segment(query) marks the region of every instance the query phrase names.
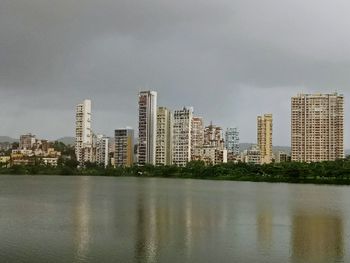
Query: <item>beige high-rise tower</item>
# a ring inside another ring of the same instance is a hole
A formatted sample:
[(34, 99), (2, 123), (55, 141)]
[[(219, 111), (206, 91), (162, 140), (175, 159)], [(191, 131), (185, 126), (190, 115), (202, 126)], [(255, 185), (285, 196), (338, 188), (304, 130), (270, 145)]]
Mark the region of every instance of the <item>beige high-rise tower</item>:
[(156, 149), (156, 165), (172, 165), (172, 114), (170, 110), (165, 107), (158, 107), (157, 112), (157, 126)]
[(333, 92), (333, 94), (299, 94), (291, 99), (291, 142), (292, 150), (291, 157), (292, 161), (307, 162), (312, 162), (329, 161), (344, 158), (343, 134), (344, 124), (344, 96)]
[(191, 161), (191, 136), (193, 112), (193, 107), (184, 107), (183, 109), (174, 111), (173, 126), (173, 144), (172, 161), (174, 165), (185, 166), (187, 162)]
[(263, 164), (267, 163), (271, 163), (272, 159), (272, 149), (273, 119), (272, 114), (265, 114), (262, 116), (258, 116), (257, 119), (257, 141), (261, 156), (261, 163)]

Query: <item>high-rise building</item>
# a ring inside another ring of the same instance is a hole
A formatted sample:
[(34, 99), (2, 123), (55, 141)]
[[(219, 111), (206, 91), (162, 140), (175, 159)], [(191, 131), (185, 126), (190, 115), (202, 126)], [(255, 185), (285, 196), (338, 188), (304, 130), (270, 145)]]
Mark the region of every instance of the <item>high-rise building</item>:
[(156, 149), (156, 165), (170, 165), (172, 162), (172, 114), (170, 110), (165, 107), (159, 107), (157, 111), (157, 126)]
[(139, 93), (139, 123), (138, 156), (138, 161), (139, 165), (151, 164), (155, 165), (156, 161), (156, 138), (157, 110), (157, 92), (153, 91), (143, 91)]
[(224, 149), (224, 141), (222, 128), (211, 123), (209, 126), (205, 127), (204, 132), (204, 145), (212, 146), (217, 148), (220, 149)]
[(225, 134), (225, 145), (228, 152), (233, 154), (234, 155), (239, 155), (239, 133), (238, 128), (227, 128)]
[(127, 128), (123, 129), (119, 129), (115, 130), (115, 149), (114, 160), (115, 166), (124, 166), (129, 167), (133, 165), (134, 157), (134, 130), (130, 128)]
[(225, 148), (223, 135), (222, 128), (211, 123), (210, 125), (204, 128), (203, 137), (203, 142), (202, 146), (197, 147), (194, 149), (193, 160), (199, 160), (203, 161), (207, 164), (213, 164), (213, 165), (221, 163), (227, 163), (227, 151)]
[(197, 159), (195, 157), (195, 149), (198, 148), (202, 147), (204, 143), (204, 127), (203, 118), (199, 117), (193, 117), (192, 119), (191, 138), (191, 159), (193, 160)]
[(96, 146), (96, 163), (105, 167), (107, 167), (109, 163), (109, 138), (103, 135), (97, 135)]
[(91, 100), (84, 100), (83, 103), (76, 105), (76, 136), (75, 151), (77, 160), (81, 165), (87, 162), (92, 162), (92, 141), (91, 118)]
[(173, 126), (173, 164), (181, 166), (186, 166), (187, 162), (191, 161), (191, 133), (193, 113), (193, 107), (184, 107), (183, 109), (174, 111)]
[(20, 136), (19, 147), (20, 149), (25, 150), (31, 150), (36, 142), (36, 136), (30, 133), (23, 135)]
[(344, 158), (344, 142), (343, 138), (344, 134), (344, 96), (333, 92), (333, 94), (299, 94), (291, 99), (291, 143), (292, 148), (291, 157), (292, 161), (307, 162), (312, 162), (329, 161)]
[(258, 116), (257, 119), (257, 143), (260, 151), (261, 161), (262, 164), (267, 163), (271, 163), (272, 159), (272, 139), (273, 121), (272, 114), (265, 114), (262, 116)]

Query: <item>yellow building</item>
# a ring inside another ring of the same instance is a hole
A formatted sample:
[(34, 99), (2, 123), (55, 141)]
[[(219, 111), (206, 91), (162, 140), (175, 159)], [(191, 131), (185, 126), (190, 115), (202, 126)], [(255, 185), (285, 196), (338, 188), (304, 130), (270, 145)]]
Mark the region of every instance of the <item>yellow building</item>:
[(272, 145), (273, 123), (273, 119), (272, 114), (265, 114), (262, 116), (258, 116), (257, 119), (257, 140), (258, 146), (260, 150), (261, 162), (263, 164), (267, 163), (271, 163), (272, 159)]
[(10, 164), (11, 157), (9, 156), (0, 156), (0, 167), (4, 165), (9, 166)]
[(115, 130), (115, 151), (114, 160), (115, 166), (125, 166), (129, 167), (133, 165), (134, 159), (134, 133), (133, 129), (125, 128), (127, 129), (119, 129)]

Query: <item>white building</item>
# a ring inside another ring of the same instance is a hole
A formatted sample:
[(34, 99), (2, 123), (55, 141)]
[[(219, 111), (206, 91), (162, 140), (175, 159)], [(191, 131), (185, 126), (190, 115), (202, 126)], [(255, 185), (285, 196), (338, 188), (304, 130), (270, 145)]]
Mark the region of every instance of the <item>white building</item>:
[(153, 91), (141, 91), (139, 94), (139, 120), (138, 157), (138, 161), (139, 165), (151, 164), (155, 165), (156, 161), (156, 137), (157, 129), (156, 131), (157, 121), (157, 92)]
[(109, 163), (109, 138), (103, 135), (97, 135), (96, 146), (96, 163), (105, 167), (107, 167)]
[(225, 134), (225, 146), (228, 152), (232, 153), (234, 155), (239, 155), (239, 133), (238, 128), (227, 128)]
[(58, 164), (58, 158), (56, 157), (46, 157), (42, 158), (42, 160), (44, 165), (56, 167)]
[(193, 113), (193, 107), (185, 107), (180, 110), (175, 110), (174, 114), (173, 123), (173, 164), (181, 166), (186, 166), (187, 162), (191, 161), (191, 133)]
[(76, 138), (75, 151), (77, 160), (81, 165), (88, 161), (91, 162), (93, 157), (92, 146), (92, 142), (91, 119), (91, 100), (84, 100), (83, 103), (76, 105)]

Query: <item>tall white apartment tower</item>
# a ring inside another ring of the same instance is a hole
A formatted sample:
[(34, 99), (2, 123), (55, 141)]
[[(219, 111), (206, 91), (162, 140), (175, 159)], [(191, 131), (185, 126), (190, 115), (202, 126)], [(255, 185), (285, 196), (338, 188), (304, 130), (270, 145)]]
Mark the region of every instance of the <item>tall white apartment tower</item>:
[(85, 162), (92, 161), (92, 141), (91, 118), (91, 100), (86, 100), (76, 106), (76, 137), (75, 152), (77, 161), (81, 164), (84, 164)]
[(333, 92), (333, 94), (300, 94), (291, 98), (291, 144), (292, 150), (291, 157), (292, 161), (305, 162), (313, 162), (330, 161), (344, 158), (344, 96)]
[(140, 165), (151, 164), (156, 165), (156, 144), (157, 122), (157, 92), (153, 91), (141, 91), (139, 94), (139, 122), (138, 129), (139, 127), (138, 148), (138, 164)]
[(192, 125), (193, 111), (193, 107), (184, 107), (183, 109), (174, 111), (173, 124), (173, 164), (180, 166), (186, 166), (187, 162), (191, 161), (191, 138), (192, 134), (191, 133)]

